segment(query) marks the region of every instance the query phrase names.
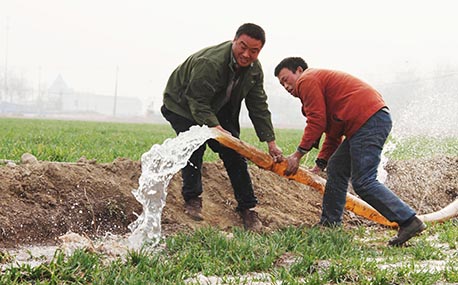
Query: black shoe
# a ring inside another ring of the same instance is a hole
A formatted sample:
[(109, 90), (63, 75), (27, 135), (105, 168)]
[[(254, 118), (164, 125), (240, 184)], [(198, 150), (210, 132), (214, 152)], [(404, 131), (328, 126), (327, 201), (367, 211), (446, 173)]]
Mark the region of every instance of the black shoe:
[(253, 210), (248, 209), (244, 209), (239, 211), (242, 218), (245, 229), (250, 231), (257, 232), (261, 232), (262, 228), (262, 223), (259, 218), (257, 213)]
[(201, 197), (195, 197), (197, 198), (193, 198), (185, 202), (185, 213), (189, 215), (192, 219), (197, 221), (201, 221), (204, 219), (202, 215), (202, 201)]
[(420, 234), (420, 233), (426, 229), (426, 224), (422, 222), (419, 218), (415, 216), (409, 224), (400, 227), (397, 235), (389, 240), (388, 244), (391, 246), (400, 246), (413, 237)]

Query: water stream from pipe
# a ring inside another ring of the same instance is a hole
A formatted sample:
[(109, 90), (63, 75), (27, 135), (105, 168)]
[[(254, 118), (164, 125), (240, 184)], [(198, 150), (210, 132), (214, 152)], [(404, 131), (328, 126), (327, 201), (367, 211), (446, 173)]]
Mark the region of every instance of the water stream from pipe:
[(165, 206), (167, 193), (167, 187), (174, 174), (185, 166), (192, 153), (202, 145), (207, 140), (215, 136), (214, 132), (209, 128), (205, 126), (202, 127), (192, 126), (189, 131), (180, 133), (177, 137), (165, 140), (161, 145), (157, 144), (153, 145), (149, 151), (143, 154), (141, 158), (142, 172), (139, 181), (139, 187), (132, 192), (134, 196), (143, 206), (143, 212), (138, 216), (137, 220), (130, 224), (129, 228), (132, 232), (128, 239), (130, 248), (136, 249), (140, 248), (144, 243), (155, 245), (159, 242), (161, 234), (161, 218), (163, 207)]

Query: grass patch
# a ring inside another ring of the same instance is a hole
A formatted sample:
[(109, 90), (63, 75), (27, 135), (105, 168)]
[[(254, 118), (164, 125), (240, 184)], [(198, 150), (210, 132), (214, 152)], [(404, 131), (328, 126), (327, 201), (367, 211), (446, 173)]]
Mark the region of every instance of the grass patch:
[(129, 158), (133, 160), (139, 160), (142, 154), (150, 149), (153, 144), (162, 143), (165, 139), (176, 136), (173, 130), (167, 125), (113, 123), (70, 121), (44, 120), (14, 119), (0, 119), (0, 158), (18, 161), (23, 153), (31, 153), (39, 160), (65, 162), (74, 162), (84, 156), (88, 159), (95, 159), (99, 162), (110, 162), (119, 157)]
[[(197, 276), (202, 275), (217, 278), (221, 284), (251, 284), (254, 273), (262, 281), (271, 284), (282, 282), (286, 284), (435, 284), (439, 282), (456, 282), (458, 278), (458, 265), (454, 256), (449, 256), (442, 270), (432, 270), (424, 262), (448, 257), (440, 253), (441, 249), (425, 248), (427, 235), (420, 236), (410, 243), (409, 247), (393, 248), (385, 246), (389, 236), (384, 237), (384, 246), (380, 245), (378, 240), (361, 239), (361, 233), (368, 229), (329, 229), (288, 227), (269, 234), (255, 234), (236, 227), (231, 233), (221, 232), (213, 228), (202, 228), (190, 234), (180, 233), (163, 240), (164, 248), (159, 251), (132, 251), (123, 259), (106, 262), (103, 256), (78, 249), (70, 258), (58, 250), (51, 262), (33, 268), (25, 265), (20, 267), (6, 269), (0, 277), (0, 284), (199, 284)], [(441, 234), (453, 234), (453, 222), (447, 222), (439, 228)], [(422, 250), (434, 254), (419, 254)], [(289, 257), (291, 262), (284, 262), (285, 257)]]

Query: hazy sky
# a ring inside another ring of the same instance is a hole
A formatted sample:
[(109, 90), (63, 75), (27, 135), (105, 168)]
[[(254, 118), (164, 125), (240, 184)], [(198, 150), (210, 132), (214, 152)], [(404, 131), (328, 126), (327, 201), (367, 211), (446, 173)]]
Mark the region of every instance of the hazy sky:
[(0, 0), (0, 74), (4, 72), (5, 61), (9, 70), (28, 79), (34, 86), (49, 85), (60, 73), (72, 89), (109, 95), (114, 93), (116, 69), (119, 65), (118, 96), (139, 96), (146, 106), (153, 99), (159, 108), (164, 86), (171, 71), (191, 53), (204, 47), (232, 39), (236, 30), (242, 23), (251, 22), (261, 25), (266, 30), (267, 42), (260, 55), (267, 81), (273, 81), (273, 67), (286, 56), (301, 56), (313, 67), (333, 68), (350, 72), (372, 82), (389, 80), (396, 72), (421, 68), (426, 74), (439, 64), (447, 63), (458, 67), (458, 21), (454, 1), (362, 1), (351, 0), (341, 1), (256, 1), (213, 1), (208, 0), (176, 1), (131, 0), (127, 1), (103, 0)]

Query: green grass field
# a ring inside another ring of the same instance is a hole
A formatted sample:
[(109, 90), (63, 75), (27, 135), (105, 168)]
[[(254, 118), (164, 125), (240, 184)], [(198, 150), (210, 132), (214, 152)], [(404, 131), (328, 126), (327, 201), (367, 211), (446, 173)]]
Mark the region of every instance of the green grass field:
[[(410, 247), (396, 248), (386, 247), (386, 240), (396, 232), (392, 230), (381, 231), (362, 227), (350, 230), (332, 229), (287, 228), (270, 234), (254, 234), (235, 228), (231, 237), (212, 228), (201, 229), (189, 234), (182, 233), (167, 238), (162, 242), (166, 245), (155, 251), (130, 252), (126, 259), (120, 258), (108, 262), (102, 255), (81, 250), (68, 257), (58, 251), (51, 263), (33, 267), (26, 265), (5, 269), (0, 276), (0, 284), (200, 284), (196, 278), (198, 274), (219, 277), (219, 284), (458, 284), (458, 227), (454, 220), (442, 224), (430, 225), (426, 234), (416, 238)], [(75, 162), (82, 156), (102, 162), (110, 162), (119, 156), (137, 160), (154, 145), (176, 135), (168, 125), (107, 123), (17, 119), (0, 119), (0, 159), (18, 161), (23, 153), (30, 152), (40, 160)], [(421, 151), (418, 141), (425, 142), (422, 148), (443, 142), (416, 138), (406, 145), (400, 146), (391, 154), (394, 159), (409, 159), (430, 153)], [(282, 130), (277, 130), (277, 142), (286, 155), (294, 151), (301, 137), (302, 130)], [(243, 129), (241, 139), (265, 151), (266, 145), (257, 141), (252, 129)], [(448, 139), (441, 152), (457, 156), (458, 139)], [(7, 263), (11, 258), (7, 252), (0, 251), (0, 263)], [(211, 151), (207, 151), (206, 160), (213, 161), (217, 159)], [(312, 165), (316, 151), (310, 155), (307, 165)], [(290, 258), (291, 264), (282, 264), (277, 261)], [(437, 270), (429, 264), (441, 265)], [(413, 144), (416, 150), (409, 151)], [(266, 283), (254, 283), (261, 280)]]
[[(89, 159), (95, 159), (99, 162), (110, 162), (119, 157), (129, 158), (133, 160), (139, 160), (142, 154), (146, 152), (155, 144), (161, 144), (165, 139), (175, 137), (175, 133), (169, 125), (139, 124), (50, 120), (10, 119), (0, 118), (0, 159), (19, 161), (22, 154), (27, 152), (33, 154), (39, 160), (47, 161), (74, 162), (83, 156)], [(416, 137), (404, 140), (398, 144), (393, 152), (387, 155), (392, 159), (405, 159), (422, 157), (440, 153), (454, 155), (458, 154), (458, 138), (451, 138), (437, 139)], [(276, 129), (276, 142), (286, 155), (294, 152), (302, 136), (302, 130), (296, 129)], [(241, 139), (262, 150), (267, 151), (266, 144), (258, 140), (252, 128), (244, 128), (241, 132)], [(313, 149), (308, 156), (302, 163), (307, 166), (313, 165), (318, 150)], [(214, 161), (219, 158), (209, 149), (205, 156), (205, 161)]]
[[(163, 143), (165, 139), (172, 138), (176, 136), (172, 128), (167, 124), (159, 125), (145, 124), (110, 123), (71, 121), (16, 119), (0, 119), (0, 159), (19, 161), (22, 154), (27, 152), (33, 154), (39, 160), (47, 161), (74, 162), (83, 156), (89, 159), (95, 159), (99, 162), (110, 162), (119, 157), (129, 158), (133, 160), (139, 160), (142, 154), (148, 151), (152, 145)], [(277, 130), (277, 143), (283, 150), (286, 155), (295, 150), (301, 138), (301, 130), (282, 130)], [(246, 128), (241, 131), (241, 139), (267, 152), (267, 143), (259, 142), (253, 129)], [(209, 149), (205, 156), (205, 161), (214, 161), (219, 158)], [(317, 152), (313, 151), (311, 156)]]

